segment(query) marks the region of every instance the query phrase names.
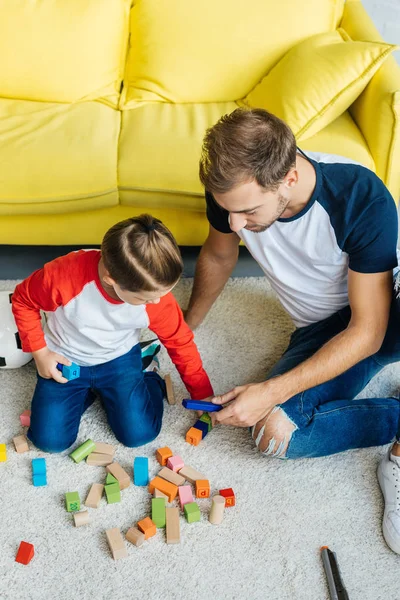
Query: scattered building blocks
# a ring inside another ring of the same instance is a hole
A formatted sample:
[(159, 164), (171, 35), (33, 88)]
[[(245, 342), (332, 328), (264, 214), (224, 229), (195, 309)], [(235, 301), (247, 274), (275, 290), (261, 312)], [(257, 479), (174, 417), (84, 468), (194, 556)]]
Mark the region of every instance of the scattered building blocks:
[(184, 512), (188, 523), (191, 523), (196, 522), (200, 520), (201, 515), (199, 507), (196, 502), (192, 502), (184, 505)]
[(13, 442), (17, 453), (23, 453), (29, 451), (29, 448), (26, 436), (25, 435), (21, 435), (13, 438)]
[(193, 484), (195, 484), (195, 481), (200, 479), (201, 480), (205, 480), (206, 478), (205, 476), (191, 467), (186, 465), (179, 472), (179, 474), (185, 478), (188, 481)]
[(109, 484), (105, 486), (105, 490), (107, 501), (108, 504), (117, 503), (121, 501), (121, 490), (118, 481), (117, 482)]
[(182, 511), (185, 504), (194, 502), (194, 500), (191, 486), (189, 485), (179, 486), (178, 491), (180, 504)]
[(180, 456), (176, 455), (171, 457), (167, 460), (167, 467), (172, 470), (172, 471), (177, 472), (184, 467), (184, 462)]
[(175, 507), (166, 507), (166, 538), (167, 544), (176, 544), (180, 543), (180, 528), (179, 513), (179, 509)]
[(34, 555), (34, 546), (31, 544), (24, 541), (21, 541), (15, 560), (15, 561), (25, 565), (29, 564), (29, 563), (32, 559)]
[(191, 427), (188, 431), (186, 435), (185, 440), (190, 444), (194, 446), (195, 446), (199, 445), (203, 437), (203, 432), (198, 429)]
[(89, 513), (88, 511), (80, 511), (82, 512), (77, 512), (73, 515), (75, 526), (78, 527), (88, 524), (90, 522)]
[(95, 442), (95, 446), (94, 451), (95, 453), (106, 454), (110, 454), (108, 455), (114, 456), (116, 450), (115, 446), (114, 446), (110, 444), (99, 442)]
[(196, 496), (198, 498), (208, 498), (210, 495), (210, 484), (208, 480), (196, 480), (195, 484)]
[(212, 427), (212, 420), (210, 415), (206, 412), (204, 413), (203, 413), (199, 419), (199, 420), (208, 424), (208, 431), (211, 431)]
[(219, 525), (222, 522), (225, 508), (225, 498), (220, 495), (215, 495), (212, 499), (212, 503), (211, 510), (209, 516), (209, 521), (213, 524)]
[(115, 462), (106, 467), (107, 472), (112, 474), (117, 480), (120, 486), (120, 490), (126, 489), (130, 484), (130, 479), (128, 473), (123, 469), (119, 463)]
[(164, 448), (159, 448), (156, 452), (156, 458), (158, 462), (159, 462), (161, 466), (166, 466), (167, 462), (168, 459), (173, 456), (173, 453), (170, 448), (166, 447), (162, 447)]
[(179, 474), (166, 467), (163, 467), (159, 472), (157, 476), (160, 477), (173, 484), (179, 486), (185, 483), (185, 478), (183, 477)]
[(29, 427), (30, 425), (31, 414), (31, 410), (25, 410), (20, 416), (20, 421), (22, 426), (25, 427)]
[(104, 484), (94, 483), (91, 487), (87, 497), (84, 504), (88, 507), (93, 508), (98, 508), (104, 489)]
[(80, 368), (78, 364), (73, 363), (69, 366), (58, 363), (57, 365), (57, 369), (60, 370), (63, 376), (64, 377), (70, 381), (74, 379), (79, 378), (80, 374)]
[(109, 546), (114, 560), (116, 560), (127, 556), (127, 550), (121, 533), (119, 528), (114, 528), (106, 530), (106, 535)]
[(6, 444), (0, 444), (0, 462), (4, 462), (8, 459), (7, 458)]
[(168, 496), (168, 501), (171, 502), (175, 499), (178, 491), (178, 487), (171, 483), (160, 477), (155, 477), (149, 484), (149, 492), (152, 494), (155, 488), (159, 489), (162, 492)]
[(117, 482), (117, 480), (111, 473), (107, 473), (106, 480), (106, 485), (108, 484)]
[(208, 424), (205, 422), (199, 419), (194, 425), (193, 427), (196, 429), (200, 430), (202, 433), (202, 439), (203, 439), (208, 435), (209, 429)]
[(153, 495), (155, 499), (156, 498), (164, 498), (167, 504), (168, 501), (169, 503), (169, 497), (165, 494), (156, 488), (155, 487)]
[(95, 447), (95, 443), (92, 440), (88, 439), (88, 440), (76, 448), (69, 456), (77, 463), (78, 463), (88, 456), (89, 454), (93, 452)]
[(166, 523), (166, 518), (165, 514), (166, 508), (165, 503), (165, 499), (161, 498), (153, 498), (151, 502), (152, 504), (152, 514), (151, 519), (156, 526), (156, 528), (164, 528)]
[(148, 457), (135, 457), (134, 462), (133, 468), (133, 472), (134, 484), (138, 486), (147, 486), (149, 482)]
[(77, 492), (68, 492), (65, 494), (66, 506), (66, 510), (69, 512), (76, 512), (80, 510), (80, 500), (79, 493)]
[(225, 500), (226, 507), (230, 507), (235, 506), (235, 496), (232, 488), (229, 488), (225, 489), (219, 490), (219, 495), (224, 496)]
[(96, 466), (106, 466), (112, 463), (113, 461), (113, 457), (109, 454), (104, 454), (93, 452), (88, 455), (86, 459), (86, 463), (89, 465)]
[(126, 539), (131, 543), (138, 547), (142, 545), (145, 540), (145, 534), (141, 531), (135, 527), (131, 527), (127, 532), (126, 535)]
[(170, 405), (175, 405), (176, 403), (173, 386), (171, 378), (169, 374), (168, 374), (164, 376), (165, 385), (166, 383), (167, 400)]
[(34, 487), (47, 486), (47, 481), (46, 462), (44, 458), (37, 458), (32, 460), (32, 479)]
[(138, 528), (144, 533), (145, 537), (146, 540), (155, 535), (156, 533), (156, 526), (153, 522), (149, 517), (146, 517), (146, 518), (138, 522)]

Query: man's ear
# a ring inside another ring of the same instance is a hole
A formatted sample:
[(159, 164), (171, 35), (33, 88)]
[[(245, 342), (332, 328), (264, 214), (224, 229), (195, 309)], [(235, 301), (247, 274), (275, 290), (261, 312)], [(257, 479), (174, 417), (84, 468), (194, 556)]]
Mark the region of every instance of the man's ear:
[(297, 169), (293, 168), (294, 169), (290, 169), (284, 179), (284, 185), (288, 188), (293, 188), (298, 182), (298, 173)]

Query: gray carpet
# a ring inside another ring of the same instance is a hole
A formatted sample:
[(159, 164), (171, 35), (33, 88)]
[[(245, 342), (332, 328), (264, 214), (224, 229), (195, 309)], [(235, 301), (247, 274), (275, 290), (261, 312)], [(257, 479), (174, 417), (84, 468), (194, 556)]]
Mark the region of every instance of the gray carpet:
[[(238, 506), (227, 510), (222, 525), (213, 527), (207, 519), (210, 500), (201, 500), (202, 521), (189, 525), (181, 517), (182, 539), (180, 546), (167, 546), (162, 530), (139, 549), (127, 543), (129, 557), (113, 562), (103, 533), (107, 528), (120, 527), (123, 532), (149, 514), (150, 497), (145, 489), (133, 486), (123, 491), (121, 504), (107, 505), (103, 499), (99, 510), (90, 509), (91, 524), (75, 529), (71, 515), (64, 509), (64, 492), (78, 491), (83, 501), (92, 482), (104, 482), (104, 468), (73, 463), (66, 452), (61, 455), (46, 455), (32, 448), (29, 454), (17, 455), (11, 443), (12, 437), (21, 433), (18, 416), (29, 405), (35, 381), (34, 365), (30, 364), (18, 370), (0, 371), (1, 416), (0, 441), (8, 445), (8, 461), (1, 464), (0, 600), (45, 599), (168, 599), (188, 597), (192, 600), (227, 599), (326, 600), (328, 595), (319, 553), (320, 546), (326, 544), (336, 551), (351, 600), (391, 600), (400, 598), (398, 570), (400, 559), (387, 548), (381, 534), (382, 500), (376, 477), (376, 467), (386, 448), (353, 451), (327, 458), (286, 462), (263, 458), (254, 449), (246, 429), (215, 428), (198, 448), (185, 443), (184, 436), (194, 417), (179, 405), (166, 408), (162, 432), (156, 441), (143, 448), (129, 449), (118, 445), (116, 458), (131, 474), (134, 455), (150, 456), (150, 474), (156, 474), (155, 449), (167, 444), (190, 465), (209, 477), (213, 493), (223, 487), (234, 487)], [(232, 279), (197, 334), (196, 339), (216, 392), (226, 391), (236, 384), (260, 380), (285, 348), (292, 325), (274, 297), (264, 278)], [(100, 406), (95, 403), (83, 417), (78, 442), (87, 439), (115, 443)], [(399, 389), (400, 371), (397, 365), (384, 370), (369, 386), (364, 395), (391, 395)], [(48, 487), (34, 488), (31, 482), (31, 458), (45, 456), (48, 470)], [(20, 540), (34, 543), (36, 555), (28, 567), (13, 562)], [(182, 400), (186, 393), (164, 352), (162, 358), (163, 371), (172, 373), (178, 398)], [(192, 280), (183, 280), (176, 294), (183, 305), (187, 302)], [(12, 282), (0, 282), (0, 289), (12, 289)]]

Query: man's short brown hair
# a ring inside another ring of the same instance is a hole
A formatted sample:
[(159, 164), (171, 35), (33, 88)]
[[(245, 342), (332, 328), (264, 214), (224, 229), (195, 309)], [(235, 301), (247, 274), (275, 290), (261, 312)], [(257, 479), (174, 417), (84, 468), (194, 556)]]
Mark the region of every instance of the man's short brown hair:
[(207, 130), (203, 143), (199, 171), (200, 179), (206, 190), (212, 193), (226, 193), (238, 185), (255, 180), (259, 185), (267, 190), (276, 190), (290, 169), (296, 162), (296, 141), (292, 131), (285, 122), (263, 109), (248, 109), (238, 108), (230, 114), (225, 115), (212, 127)]

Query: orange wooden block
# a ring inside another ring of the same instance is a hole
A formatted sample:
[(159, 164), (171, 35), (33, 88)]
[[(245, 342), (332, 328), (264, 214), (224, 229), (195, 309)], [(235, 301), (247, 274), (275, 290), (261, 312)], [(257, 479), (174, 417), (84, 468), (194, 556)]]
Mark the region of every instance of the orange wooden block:
[(194, 446), (196, 446), (200, 444), (203, 435), (201, 431), (193, 427), (191, 427), (188, 431), (185, 438), (187, 442)]
[(172, 457), (173, 453), (170, 448), (166, 447), (162, 447), (164, 448), (159, 448), (156, 452), (156, 458), (158, 462), (159, 462), (161, 466), (166, 466), (168, 458)]
[(151, 521), (150, 517), (146, 517), (146, 518), (138, 522), (138, 527), (144, 534), (146, 539), (150, 538), (156, 534), (156, 526), (152, 520)]
[(196, 493), (196, 497), (199, 498), (208, 498), (210, 495), (210, 484), (208, 480), (196, 480), (195, 485)]
[(168, 501), (171, 502), (175, 499), (178, 491), (178, 486), (171, 483), (165, 480), (160, 477), (156, 476), (149, 484), (149, 490), (150, 494), (153, 494), (155, 489), (157, 489), (168, 496)]

